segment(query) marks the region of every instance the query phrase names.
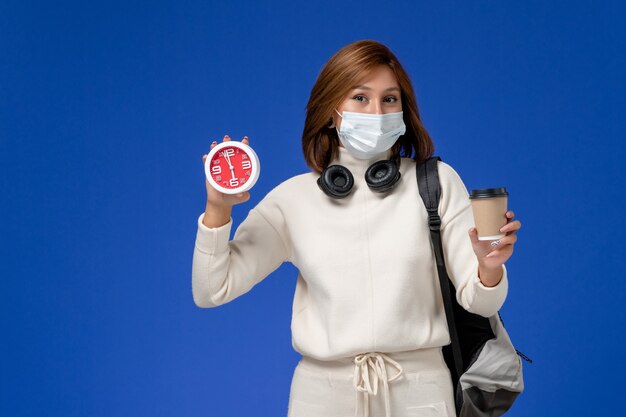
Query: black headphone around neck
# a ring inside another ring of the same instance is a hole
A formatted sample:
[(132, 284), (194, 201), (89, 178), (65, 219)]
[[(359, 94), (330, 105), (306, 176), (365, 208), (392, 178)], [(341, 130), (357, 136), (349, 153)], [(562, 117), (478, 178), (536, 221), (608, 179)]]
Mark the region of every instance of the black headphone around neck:
[[(399, 181), (401, 176), (400, 171), (400, 157), (388, 160), (381, 160), (374, 163), (366, 170), (364, 177), (367, 184), (370, 189), (375, 192), (381, 193), (390, 191)], [(345, 167), (341, 165), (331, 165), (323, 170), (317, 181), (319, 188), (327, 195), (333, 198), (338, 199), (345, 198), (351, 193), (354, 183), (354, 178), (351, 172)]]

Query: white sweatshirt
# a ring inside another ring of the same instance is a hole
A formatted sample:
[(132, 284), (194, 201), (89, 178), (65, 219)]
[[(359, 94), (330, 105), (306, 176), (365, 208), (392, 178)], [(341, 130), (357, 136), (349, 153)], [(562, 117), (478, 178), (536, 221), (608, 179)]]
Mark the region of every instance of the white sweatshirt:
[[(401, 182), (388, 194), (373, 193), (365, 184), (364, 173), (374, 161), (384, 159), (387, 154), (365, 161), (354, 158), (344, 148), (340, 148), (340, 157), (334, 162), (345, 166), (354, 174), (355, 183), (352, 193), (346, 199), (336, 200), (325, 195), (315, 183), (319, 175), (312, 172), (290, 178), (273, 189), (248, 215), (229, 241), (232, 219), (222, 227), (208, 228), (202, 224), (204, 213), (200, 214), (193, 258), (192, 285), (194, 302), (201, 307), (214, 307), (228, 302), (245, 293), (286, 261), (291, 262), (299, 271), (293, 303), (291, 327), (293, 348), (301, 354), (320, 360), (332, 360), (365, 352), (393, 352), (448, 345), (450, 341), (428, 226), (427, 213), (418, 191), (414, 160), (401, 158)], [(441, 197), (439, 211), (442, 221), (441, 231), (448, 272), (457, 290), (457, 302), (467, 310), (486, 317), (495, 314), (503, 304), (509, 289), (505, 266), (501, 280), (495, 287), (485, 287), (478, 278), (478, 263), (467, 232), (474, 225), (468, 193), (459, 175), (447, 163), (439, 162)]]

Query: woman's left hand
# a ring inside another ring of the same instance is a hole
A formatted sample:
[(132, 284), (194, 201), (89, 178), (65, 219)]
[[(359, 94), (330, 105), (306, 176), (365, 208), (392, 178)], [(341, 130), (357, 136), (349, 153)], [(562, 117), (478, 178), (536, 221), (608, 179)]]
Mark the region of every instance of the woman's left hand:
[(473, 227), (469, 230), (469, 236), (479, 263), (479, 267), (489, 270), (499, 270), (505, 262), (509, 259), (513, 252), (513, 246), (517, 240), (516, 231), (521, 228), (521, 222), (518, 220), (513, 221), (514, 213), (510, 210), (505, 213), (509, 222), (500, 229), (501, 233), (505, 233), (505, 237), (495, 241), (490, 241), (478, 240), (477, 228)]

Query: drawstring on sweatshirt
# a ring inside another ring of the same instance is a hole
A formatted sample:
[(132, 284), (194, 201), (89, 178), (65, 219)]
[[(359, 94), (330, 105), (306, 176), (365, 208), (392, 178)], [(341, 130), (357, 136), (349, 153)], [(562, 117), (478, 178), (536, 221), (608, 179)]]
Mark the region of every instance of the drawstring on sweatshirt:
[[(383, 353), (377, 352), (371, 352), (362, 354), (356, 355), (354, 359), (355, 364), (353, 381), (356, 392), (356, 404), (355, 417), (358, 417), (359, 392), (363, 392), (363, 413), (364, 417), (369, 417), (369, 395), (377, 395), (379, 378), (382, 380), (384, 390), (385, 412), (386, 417), (391, 417), (390, 407), (388, 383), (397, 379), (403, 372), (401, 365)], [(386, 363), (388, 363), (397, 369), (398, 373), (389, 379), (387, 374)]]

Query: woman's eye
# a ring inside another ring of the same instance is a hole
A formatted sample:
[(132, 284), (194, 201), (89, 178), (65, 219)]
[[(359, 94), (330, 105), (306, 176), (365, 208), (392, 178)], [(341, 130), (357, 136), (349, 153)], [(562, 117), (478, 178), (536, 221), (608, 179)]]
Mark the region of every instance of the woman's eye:
[(359, 95), (357, 95), (352, 98), (355, 100), (360, 101), (362, 102), (366, 100), (365, 96)]
[(389, 97), (385, 98), (386, 103), (387, 102), (394, 103), (398, 101), (399, 100), (395, 97)]

